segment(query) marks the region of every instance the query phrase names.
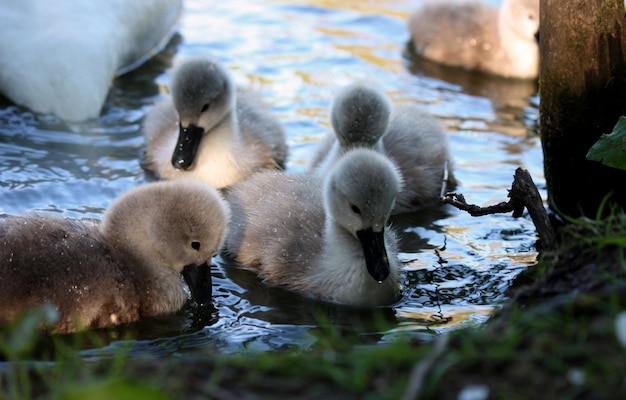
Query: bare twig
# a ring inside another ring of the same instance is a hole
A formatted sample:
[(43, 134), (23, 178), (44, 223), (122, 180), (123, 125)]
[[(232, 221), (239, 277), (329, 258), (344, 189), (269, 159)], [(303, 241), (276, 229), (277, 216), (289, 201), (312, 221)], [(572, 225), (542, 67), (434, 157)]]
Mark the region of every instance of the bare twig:
[(528, 171), (521, 168), (517, 168), (511, 188), (508, 195), (510, 200), (506, 202), (502, 202), (492, 206), (482, 207), (476, 205), (468, 204), (462, 194), (451, 192), (442, 197), (443, 202), (454, 206), (462, 210), (466, 211), (473, 216), (482, 216), (497, 213), (504, 213), (513, 212), (513, 217), (517, 218), (522, 215), (524, 208), (528, 209), (529, 214), (536, 228), (538, 234), (543, 244), (544, 248), (553, 248), (556, 243), (556, 237), (539, 193)]
[(505, 213), (513, 211), (513, 208), (510, 202), (504, 202), (494, 205), (483, 207), (471, 204), (467, 204), (463, 195), (455, 192), (449, 192), (442, 199), (444, 203), (450, 204), (461, 210), (468, 212), (472, 216), (482, 216), (497, 213)]

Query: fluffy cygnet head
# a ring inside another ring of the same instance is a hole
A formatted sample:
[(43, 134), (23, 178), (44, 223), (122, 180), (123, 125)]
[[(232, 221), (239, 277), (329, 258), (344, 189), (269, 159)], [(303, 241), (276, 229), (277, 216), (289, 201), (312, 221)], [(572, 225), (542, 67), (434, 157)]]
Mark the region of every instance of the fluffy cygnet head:
[(389, 267), (384, 240), (384, 229), (389, 215), (394, 205), (396, 197), (402, 188), (402, 178), (395, 165), (385, 156), (373, 150), (361, 148), (352, 150), (345, 154), (332, 169), (325, 183), (324, 190), (326, 213), (329, 219), (329, 223), (347, 231), (361, 242), (369, 273), (379, 282), (383, 281), (389, 274)]
[(172, 157), (172, 165), (178, 169), (189, 169), (193, 163), (197, 151), (204, 134), (211, 130), (225, 120), (235, 107), (235, 88), (228, 71), (212, 58), (198, 56), (188, 59), (182, 63), (174, 70), (170, 87), (174, 106), (178, 113), (180, 124), (179, 138)]
[[(499, 18), (500, 30), (501, 34), (507, 32), (511, 32), (517, 36), (516, 40), (521, 40), (535, 41), (535, 35), (539, 32), (540, 14), (539, 0), (505, 0), (501, 6)], [(505, 42), (514, 38), (505, 37), (501, 39)]]
[(355, 147), (373, 147), (387, 130), (390, 118), (391, 108), (389, 100), (380, 92), (374, 88), (364, 83), (354, 83), (343, 88), (335, 98), (331, 111), (331, 123), (338, 140), (343, 149)]
[[(109, 243), (114, 247), (141, 260), (149, 260), (183, 274), (194, 296), (201, 304), (210, 298), (210, 283), (209, 266), (211, 259), (221, 247), (226, 235), (230, 212), (227, 204), (213, 187), (201, 181), (191, 178), (181, 178), (176, 180), (156, 182), (136, 187), (119, 197), (109, 208), (103, 217), (102, 230)], [(202, 267), (200, 271), (193, 267)]]
[(112, 204), (104, 215), (102, 228), (106, 237), (118, 247), (132, 253), (137, 252), (143, 253), (146, 259), (157, 259), (170, 266), (179, 272), (187, 265), (204, 263), (216, 253), (223, 242), (229, 216), (228, 207), (217, 191), (207, 184), (193, 178), (182, 178), (177, 180), (156, 182), (136, 187), (121, 196)]

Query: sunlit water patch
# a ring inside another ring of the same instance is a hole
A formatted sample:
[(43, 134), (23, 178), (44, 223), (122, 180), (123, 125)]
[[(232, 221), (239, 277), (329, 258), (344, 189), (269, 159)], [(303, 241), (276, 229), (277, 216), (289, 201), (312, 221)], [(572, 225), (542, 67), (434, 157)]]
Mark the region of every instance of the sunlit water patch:
[[(112, 200), (130, 188), (150, 180), (140, 165), (143, 141), (140, 130), (142, 119), (153, 103), (166, 92), (171, 65), (191, 54), (211, 54), (230, 69), (239, 85), (259, 93), (285, 125), (290, 149), (288, 171), (303, 174), (319, 139), (328, 131), (328, 108), (338, 88), (357, 79), (367, 79), (381, 86), (395, 102), (412, 102), (437, 116), (448, 128), (456, 175), (462, 184), (457, 188), (472, 204), (487, 205), (506, 200), (516, 167), (527, 168), (545, 196), (540, 139), (536, 136), (537, 103), (535, 83), (511, 81), (459, 72), (416, 59), (407, 45), (406, 18), (416, 4), (406, 1), (371, 2), (353, 1), (252, 1), (212, 2), (188, 0), (178, 34), (163, 52), (139, 69), (116, 79), (101, 117), (88, 122), (67, 124), (53, 117), (38, 115), (4, 102), (0, 110), (0, 214), (19, 214), (34, 210), (59, 213), (69, 217), (99, 218)], [(438, 206), (393, 219), (393, 227), (401, 234), (400, 257), (406, 274), (402, 299), (390, 308), (360, 309), (323, 303), (263, 284), (257, 277), (217, 257), (213, 268), (214, 306), (205, 311), (191, 305), (175, 315), (145, 321), (112, 331), (100, 332), (102, 344), (83, 351), (84, 358), (97, 358), (122, 346), (137, 354), (182, 354), (202, 347), (225, 353), (251, 349), (269, 350), (292, 346), (307, 347), (315, 343), (320, 324), (330, 323), (347, 334), (355, 334), (367, 343), (381, 343), (403, 333), (426, 339), (458, 327), (482, 323), (505, 298), (504, 292), (516, 275), (536, 262), (535, 229), (527, 216), (517, 219), (505, 214), (474, 218), (449, 206)]]

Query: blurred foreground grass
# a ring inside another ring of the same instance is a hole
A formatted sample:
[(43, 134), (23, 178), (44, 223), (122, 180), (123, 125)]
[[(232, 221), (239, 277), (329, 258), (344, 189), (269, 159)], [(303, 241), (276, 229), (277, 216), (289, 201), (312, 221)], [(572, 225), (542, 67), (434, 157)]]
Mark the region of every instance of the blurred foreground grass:
[[(615, 211), (605, 220), (580, 220), (559, 231), (561, 247), (554, 252), (542, 252), (539, 265), (520, 275), (510, 292), (511, 299), (481, 327), (460, 329), (427, 342), (406, 336), (384, 345), (362, 345), (357, 337), (347, 337), (323, 321), (318, 325), (316, 345), (309, 349), (289, 349), (273, 352), (254, 352), (232, 355), (218, 355), (200, 352), (181, 356), (129, 358), (123, 348), (114, 357), (94, 362), (82, 359), (78, 350), (85, 342), (69, 343), (35, 333), (36, 322), (50, 313), (44, 309), (29, 315), (1, 332), (0, 349), (4, 361), (0, 367), (0, 397), (10, 399), (186, 399), (201, 398), (234, 399), (242, 398), (303, 399), (353, 398), (358, 399), (526, 399), (530, 398), (591, 399), (626, 398), (626, 343), (620, 343), (618, 335), (626, 339), (626, 245), (626, 216)], [(50, 360), (34, 362), (34, 358)]]

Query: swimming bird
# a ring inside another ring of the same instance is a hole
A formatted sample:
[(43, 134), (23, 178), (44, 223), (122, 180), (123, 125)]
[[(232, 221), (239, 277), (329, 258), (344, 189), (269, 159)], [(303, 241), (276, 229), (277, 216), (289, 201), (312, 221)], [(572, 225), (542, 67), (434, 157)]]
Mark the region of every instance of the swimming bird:
[(182, 11), (182, 0), (112, 0), (100, 2), (69, 0), (48, 3), (35, 0), (2, 1), (0, 47), (2, 58), (0, 65), (0, 92), (14, 103), (24, 106), (37, 113), (53, 114), (64, 120), (79, 121), (97, 117), (103, 107), (113, 78), (137, 67), (159, 51), (173, 35)]
[(295, 175), (270, 171), (257, 174), (229, 188), (226, 198), (232, 208), (232, 218), (229, 232), (222, 253), (227, 257), (254, 271), (268, 283), (285, 287), (290, 290), (329, 301), (360, 306), (388, 305), (398, 300), (400, 293), (400, 268), (397, 256), (397, 240), (394, 231), (387, 226), (387, 219), (402, 184), (402, 179), (394, 164), (385, 156), (370, 149), (356, 149), (347, 153), (339, 160), (325, 179), (309, 174)]
[(539, 0), (503, 0), (499, 9), (495, 6), (477, 1), (453, 2), (436, 2), (428, 3), (412, 13), (408, 21), (411, 40), (417, 54), (427, 59), (450, 66), (512, 78), (531, 79), (538, 77), (539, 63), (539, 49), (536, 37), (539, 30)]
[(58, 320), (51, 330), (57, 333), (66, 333), (86, 328), (98, 328), (135, 321), (141, 318), (176, 312), (183, 306), (187, 299), (181, 273), (188, 285), (193, 298), (201, 305), (211, 302), (211, 282), (209, 262), (223, 243), (229, 217), (228, 205), (213, 187), (203, 182), (193, 179), (182, 179), (174, 181), (149, 183), (133, 188), (115, 200), (105, 213), (100, 224), (90, 221), (64, 218), (57, 215), (32, 213), (21, 216), (10, 216), (0, 221), (0, 324), (10, 322), (23, 311), (48, 303), (58, 311)]
[(413, 105), (407, 104), (392, 104), (378, 88), (363, 82), (356, 82), (341, 89), (333, 102), (330, 119), (333, 131), (328, 133), (318, 145), (316, 152), (309, 165), (309, 171), (320, 176), (325, 176), (344, 153), (355, 147), (368, 147), (383, 153), (393, 160), (402, 174), (404, 185), (398, 196), (392, 213), (397, 214), (413, 211), (435, 203), (439, 200), (442, 190), (442, 181), (446, 181), (447, 189), (452, 189), (456, 186), (445, 128), (435, 117)]
[(346, 150), (356, 147), (364, 147), (384, 151), (381, 140), (388, 128), (391, 113), (392, 105), (386, 96), (372, 86), (362, 82), (357, 82), (343, 87), (336, 95), (331, 106), (330, 117), (331, 126), (335, 134), (330, 133), (324, 137), (318, 146), (309, 165), (309, 170), (325, 175)]
[(283, 168), (287, 151), (285, 135), (281, 125), (269, 113), (261, 102), (251, 93), (236, 89), (228, 71), (216, 61), (209, 57), (197, 56), (183, 61), (173, 72), (171, 84), (171, 96), (156, 104), (145, 119), (143, 128), (146, 142), (144, 164), (147, 169), (155, 172), (161, 179), (171, 179), (183, 176), (192, 176), (204, 180), (217, 188), (227, 187), (261, 169)]

